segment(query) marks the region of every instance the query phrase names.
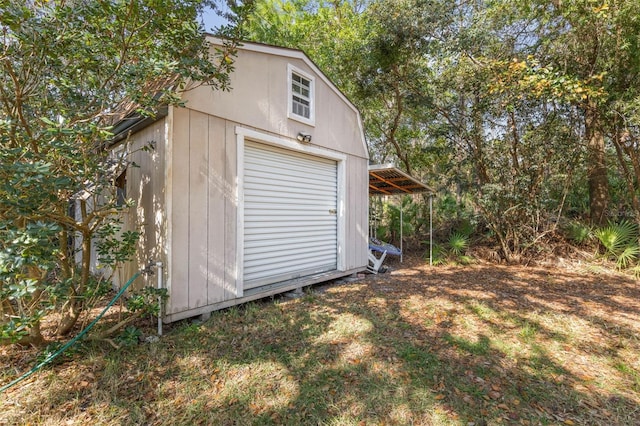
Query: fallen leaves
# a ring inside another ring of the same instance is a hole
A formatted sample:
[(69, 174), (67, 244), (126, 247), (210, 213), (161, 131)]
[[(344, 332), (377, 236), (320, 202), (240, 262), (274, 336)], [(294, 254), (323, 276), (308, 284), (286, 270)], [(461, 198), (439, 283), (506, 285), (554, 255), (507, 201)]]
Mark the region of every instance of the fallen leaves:
[(499, 392), (493, 391), (493, 390), (488, 392), (489, 398), (493, 399), (491, 400), (496, 400), (500, 398), (501, 398), (502, 394)]
[[(214, 315), (208, 327), (200, 327), (192, 333), (169, 333), (159, 344), (160, 353), (149, 353), (142, 347), (118, 355), (117, 368), (82, 367), (83, 359), (57, 366), (50, 379), (34, 378), (32, 387), (10, 393), (23, 406), (5, 404), (11, 419), (38, 424), (34, 419), (54, 417), (52, 423), (65, 425), (66, 413), (78, 423), (91, 423), (90, 412), (100, 412), (103, 424), (116, 424), (132, 412), (147, 413), (143, 407), (153, 407), (156, 414), (140, 414), (140, 423), (157, 424), (174, 420), (178, 423), (226, 424), (237, 423), (318, 424), (342, 422), (352, 424), (510, 424), (519, 425), (640, 424), (640, 394), (629, 384), (640, 352), (640, 311), (625, 310), (625, 301), (640, 300), (639, 284), (609, 276), (603, 277), (579, 274), (574, 271), (477, 265), (464, 268), (427, 268), (416, 261), (397, 268), (394, 275), (369, 276), (355, 286), (339, 285), (304, 301), (266, 302), (253, 308)], [(36, 388), (59, 398), (54, 409), (37, 403)], [(107, 387), (113, 393), (100, 396), (100, 403), (112, 410), (101, 409), (91, 396)], [(519, 334), (527, 326), (536, 331), (523, 340)], [(70, 390), (81, 399), (68, 397), (58, 389)], [(627, 374), (614, 366), (622, 364), (630, 366)], [(397, 406), (407, 407), (396, 412), (396, 419), (389, 415)], [(35, 414), (24, 417), (24, 406)]]

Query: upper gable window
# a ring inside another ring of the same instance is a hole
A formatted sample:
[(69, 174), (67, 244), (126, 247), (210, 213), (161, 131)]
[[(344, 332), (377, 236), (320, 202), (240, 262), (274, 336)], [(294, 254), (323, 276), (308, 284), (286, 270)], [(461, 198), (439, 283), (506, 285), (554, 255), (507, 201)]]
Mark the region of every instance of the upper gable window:
[(314, 125), (315, 120), (314, 111), (314, 78), (289, 64), (288, 70), (289, 92), (289, 118), (301, 121), (307, 124)]

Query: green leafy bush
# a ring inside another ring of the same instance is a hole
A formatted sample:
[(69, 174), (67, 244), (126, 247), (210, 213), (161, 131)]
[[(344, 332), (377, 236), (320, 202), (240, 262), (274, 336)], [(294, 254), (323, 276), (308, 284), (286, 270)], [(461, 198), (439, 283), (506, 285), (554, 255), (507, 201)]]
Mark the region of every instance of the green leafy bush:
[(622, 221), (616, 224), (610, 224), (605, 227), (597, 229), (594, 234), (604, 249), (604, 256), (615, 261), (618, 268), (623, 269), (630, 267), (636, 263), (640, 254), (640, 247), (638, 244), (638, 228), (637, 224), (627, 221)]
[(383, 240), (395, 244), (399, 244), (400, 238), (400, 227), (402, 227), (402, 234), (406, 237), (412, 235), (416, 228), (417, 218), (419, 210), (418, 204), (413, 200), (411, 196), (407, 196), (402, 199), (400, 204), (391, 202), (382, 203), (382, 210), (380, 216), (380, 222), (376, 229), (376, 235)]
[(582, 244), (586, 242), (592, 235), (592, 230), (590, 226), (581, 222), (577, 221), (570, 221), (563, 229), (564, 233), (569, 240), (573, 241), (578, 244)]
[[(118, 265), (132, 259), (139, 233), (122, 229), (117, 217), (123, 212), (122, 195), (114, 188), (114, 173), (133, 166), (126, 158), (127, 148), (120, 154), (111, 152), (114, 120), (131, 112), (152, 117), (160, 106), (181, 104), (181, 99), (175, 88), (185, 81), (200, 81), (214, 89), (228, 89), (236, 43), (230, 40), (222, 48), (212, 50), (197, 23), (198, 12), (208, 3), (195, 0), (165, 0), (153, 2), (153, 15), (145, 1), (110, 1), (48, 2), (5, 0), (2, 7), (3, 50), (0, 59), (0, 79), (3, 83), (0, 107), (0, 344), (16, 342), (38, 345), (46, 343), (40, 328), (41, 318), (55, 310), (55, 334), (65, 335), (73, 330), (78, 320), (109, 287), (110, 275)], [(102, 278), (93, 275), (96, 256), (106, 272)], [(233, 32), (233, 23), (226, 32), (231, 37)]]
[(447, 253), (445, 249), (441, 244), (434, 242), (432, 250), (427, 249), (424, 256), (426, 261), (429, 262), (430, 254), (432, 258), (432, 264), (435, 266), (445, 264), (447, 259)]
[(142, 331), (138, 328), (134, 326), (129, 326), (124, 329), (116, 339), (118, 343), (124, 346), (133, 346), (138, 344), (142, 335)]

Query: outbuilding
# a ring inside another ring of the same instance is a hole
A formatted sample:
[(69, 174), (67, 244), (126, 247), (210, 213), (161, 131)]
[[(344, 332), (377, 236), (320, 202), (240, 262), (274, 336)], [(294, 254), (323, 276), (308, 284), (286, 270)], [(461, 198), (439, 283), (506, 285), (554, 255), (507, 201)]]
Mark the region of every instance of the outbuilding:
[[(129, 167), (119, 181), (122, 191), (136, 203), (123, 216), (127, 228), (141, 231), (137, 260), (118, 271), (122, 283), (151, 260), (163, 263), (163, 282), (170, 295), (162, 316), (166, 323), (363, 271), (367, 268), (368, 208), (368, 155), (359, 111), (302, 51), (254, 43), (243, 43), (238, 49), (230, 91), (215, 91), (205, 86), (194, 86), (181, 93), (184, 107), (169, 106), (152, 120), (132, 117), (116, 126), (127, 140), (121, 144), (137, 167)], [(213, 47), (221, 41), (209, 36)], [(143, 146), (152, 146), (153, 150), (142, 150)]]

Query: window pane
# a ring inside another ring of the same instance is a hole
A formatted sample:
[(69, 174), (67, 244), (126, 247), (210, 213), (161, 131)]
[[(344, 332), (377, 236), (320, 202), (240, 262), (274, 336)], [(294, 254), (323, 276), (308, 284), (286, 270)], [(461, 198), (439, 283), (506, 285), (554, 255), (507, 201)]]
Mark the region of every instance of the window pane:
[(292, 113), (306, 118), (310, 118), (311, 114), (311, 80), (305, 78), (296, 74), (292, 74), (291, 77), (292, 109)]
[(310, 102), (307, 101), (294, 96), (293, 99), (292, 109), (293, 113), (302, 116), (306, 118), (310, 118)]
[(304, 99), (297, 96), (293, 96), (294, 104), (296, 103), (308, 106), (310, 105), (310, 101)]

